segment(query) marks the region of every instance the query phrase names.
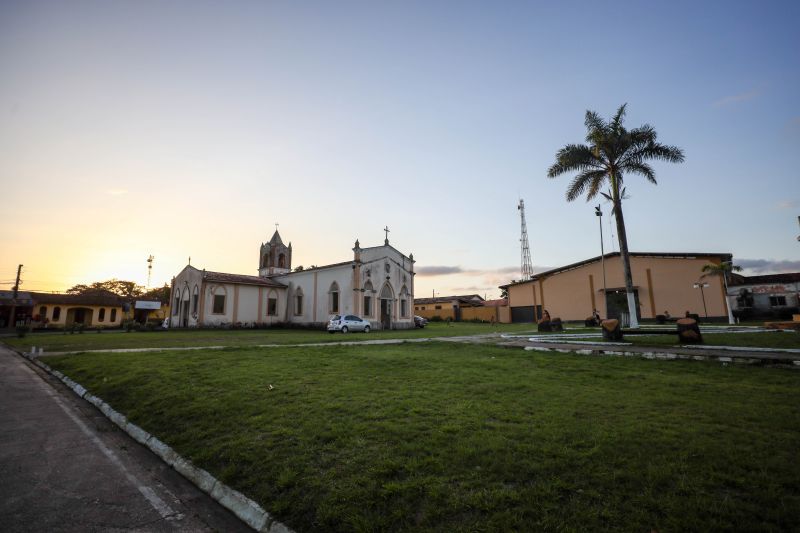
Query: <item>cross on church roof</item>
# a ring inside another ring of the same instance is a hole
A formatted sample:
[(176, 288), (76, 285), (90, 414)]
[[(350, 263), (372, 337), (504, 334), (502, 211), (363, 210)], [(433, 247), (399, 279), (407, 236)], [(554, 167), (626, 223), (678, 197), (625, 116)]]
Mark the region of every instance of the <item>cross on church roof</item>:
[(387, 226), (382, 230), (385, 231), (385, 244), (387, 245), (389, 244), (388, 235), (388, 234), (390, 231), (387, 224)]

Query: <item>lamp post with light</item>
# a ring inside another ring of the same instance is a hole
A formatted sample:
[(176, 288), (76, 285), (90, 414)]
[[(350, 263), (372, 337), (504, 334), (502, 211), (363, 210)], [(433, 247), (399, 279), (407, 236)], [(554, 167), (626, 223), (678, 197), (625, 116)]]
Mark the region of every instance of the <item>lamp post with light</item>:
[(599, 204), (595, 208), (595, 214), (599, 220), (600, 237), (601, 245), (601, 261), (603, 277), (603, 290), (605, 311), (604, 313), (607, 317), (608, 309), (606, 300), (607, 296), (606, 291), (606, 274), (604, 262), (604, 244), (603, 240), (602, 219), (602, 214), (601, 205)]
[(699, 281), (693, 284), (693, 288), (697, 289), (698, 287), (700, 290), (704, 308), (704, 314), (706, 319), (708, 318), (706, 302), (704, 295), (704, 288), (710, 287), (708, 283)]

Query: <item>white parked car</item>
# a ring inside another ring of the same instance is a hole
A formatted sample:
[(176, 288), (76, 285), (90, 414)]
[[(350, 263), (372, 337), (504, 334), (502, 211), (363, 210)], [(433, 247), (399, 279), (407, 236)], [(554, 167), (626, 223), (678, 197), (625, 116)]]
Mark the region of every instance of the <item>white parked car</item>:
[(371, 328), (369, 321), (354, 315), (333, 315), (328, 323), (327, 327), (328, 333), (334, 333), (339, 330), (343, 333), (347, 333), (350, 331), (362, 331), (368, 334)]

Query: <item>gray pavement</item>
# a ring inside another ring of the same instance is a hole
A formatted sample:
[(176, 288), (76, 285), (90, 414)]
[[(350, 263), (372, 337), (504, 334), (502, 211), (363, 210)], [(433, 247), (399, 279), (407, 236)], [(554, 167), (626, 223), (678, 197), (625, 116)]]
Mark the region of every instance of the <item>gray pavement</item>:
[(668, 358), (717, 360), (721, 362), (732, 362), (759, 365), (778, 365), (800, 367), (800, 354), (793, 350), (772, 350), (760, 348), (738, 348), (697, 345), (692, 347), (678, 346), (644, 346), (619, 343), (606, 343), (601, 340), (595, 343), (586, 342), (582, 343), (570, 343), (567, 339), (560, 342), (547, 342), (521, 338), (508, 338), (497, 344), (508, 347), (518, 347), (527, 349), (549, 351), (574, 352), (580, 354), (638, 356), (642, 357), (661, 356)]
[(7, 532), (40, 531), (251, 531), (247, 526), (114, 425), (90, 404), (7, 348), (0, 346), (0, 530)]

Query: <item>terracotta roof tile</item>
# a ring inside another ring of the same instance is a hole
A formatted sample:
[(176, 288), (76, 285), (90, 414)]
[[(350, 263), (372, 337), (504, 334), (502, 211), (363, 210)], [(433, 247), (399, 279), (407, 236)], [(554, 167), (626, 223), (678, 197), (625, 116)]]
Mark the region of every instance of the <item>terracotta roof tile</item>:
[(209, 271), (205, 271), (204, 278), (207, 281), (215, 281), (221, 283), (227, 283), (242, 284), (283, 288), (287, 286), (271, 279), (257, 276), (243, 275), (218, 272)]

